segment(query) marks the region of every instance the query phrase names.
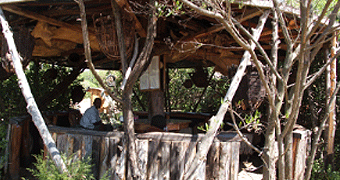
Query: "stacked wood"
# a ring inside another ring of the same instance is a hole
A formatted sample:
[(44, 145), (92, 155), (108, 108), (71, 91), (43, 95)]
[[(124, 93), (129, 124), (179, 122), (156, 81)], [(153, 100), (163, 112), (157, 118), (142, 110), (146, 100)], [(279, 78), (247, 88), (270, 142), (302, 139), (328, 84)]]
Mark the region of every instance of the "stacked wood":
[[(177, 133), (154, 132), (150, 133), (138, 134), (136, 144), (138, 156), (138, 164), (141, 169), (143, 179), (183, 179), (184, 172), (188, 167), (190, 161), (194, 156), (202, 138), (202, 134), (198, 135), (181, 134)], [(96, 178), (101, 178), (106, 173), (110, 174), (110, 179), (117, 179), (120, 174), (120, 167), (127, 167), (123, 164), (119, 164), (117, 160), (121, 158), (121, 156), (126, 154), (121, 151), (123, 132), (103, 132), (79, 129), (59, 127), (49, 127), (60, 151), (70, 155), (75, 153), (77, 157), (82, 158), (90, 156), (94, 165), (92, 170)], [(200, 173), (196, 179), (237, 179), (239, 163), (239, 152), (240, 138), (234, 133), (222, 133), (215, 138), (214, 143), (207, 157), (207, 161), (203, 165), (199, 167)]]

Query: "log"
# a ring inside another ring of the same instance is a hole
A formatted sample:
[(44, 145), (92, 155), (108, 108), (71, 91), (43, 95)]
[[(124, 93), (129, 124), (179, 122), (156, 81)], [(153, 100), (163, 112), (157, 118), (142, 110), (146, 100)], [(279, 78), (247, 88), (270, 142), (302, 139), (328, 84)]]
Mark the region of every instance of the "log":
[(101, 142), (100, 143), (100, 159), (99, 178), (100, 179), (106, 174), (110, 172), (108, 172), (110, 165), (109, 160), (110, 142), (110, 138), (106, 137), (103, 137)]
[(159, 144), (160, 146), (160, 141), (158, 140), (154, 141), (150, 141), (149, 143), (148, 156), (148, 179), (157, 179), (158, 177), (158, 170), (160, 166), (160, 161), (159, 163), (160, 157), (160, 149)]
[(176, 142), (172, 142), (172, 144), (170, 156), (171, 156), (170, 161), (171, 164), (170, 169), (170, 179), (173, 180), (183, 179), (185, 163), (185, 152), (189, 144), (184, 142), (178, 141), (174, 141)]
[(223, 142), (221, 142), (220, 148), (220, 158), (219, 167), (220, 165), (219, 178), (221, 180), (225, 180), (230, 178), (230, 173), (231, 155), (231, 143)]
[(206, 178), (209, 179), (219, 179), (219, 169), (220, 151), (220, 143), (218, 142), (214, 142), (211, 147), (208, 154), (207, 161), (207, 168), (206, 166), (207, 171)]
[(147, 179), (147, 173), (148, 157), (148, 153), (149, 145), (148, 140), (137, 140), (136, 145), (137, 146), (136, 149), (138, 160), (137, 164), (138, 164), (140, 171), (140, 178), (143, 179)]
[(99, 172), (101, 161), (100, 163), (101, 155), (100, 153), (101, 149), (101, 137), (99, 136), (93, 136), (92, 147), (92, 161), (93, 165), (92, 168), (92, 172), (95, 178), (98, 179), (99, 179)]
[(160, 150), (162, 154), (160, 158), (160, 166), (158, 170), (158, 179), (163, 180), (169, 180), (170, 178), (170, 151), (171, 143), (169, 142), (161, 142), (160, 145)]
[(118, 168), (116, 168), (118, 157), (118, 142), (120, 141), (113, 138), (110, 138), (109, 141), (110, 147), (111, 147), (109, 152), (109, 156), (111, 171), (109, 173), (110, 179), (118, 179), (118, 174), (116, 173), (116, 169)]
[(231, 163), (230, 172), (230, 178), (228, 179), (233, 180), (237, 180), (238, 178), (239, 161), (239, 153), (240, 143), (234, 142), (230, 142), (231, 144), (231, 158), (230, 162), (233, 162)]

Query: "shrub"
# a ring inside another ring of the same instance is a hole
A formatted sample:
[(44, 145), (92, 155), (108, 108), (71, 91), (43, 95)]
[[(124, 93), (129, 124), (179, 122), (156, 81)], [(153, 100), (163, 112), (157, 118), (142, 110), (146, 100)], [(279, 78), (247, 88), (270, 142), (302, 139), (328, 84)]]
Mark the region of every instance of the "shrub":
[(69, 172), (69, 174), (65, 173), (61, 174), (58, 170), (54, 163), (49, 156), (44, 157), (43, 155), (36, 155), (35, 157), (37, 161), (38, 162), (34, 163), (36, 169), (28, 169), (32, 174), (40, 180), (90, 180), (95, 179), (92, 173), (91, 172), (90, 158), (85, 159), (81, 160), (79, 159), (74, 155), (68, 157), (67, 158), (65, 154), (62, 154), (61, 156), (65, 163)]

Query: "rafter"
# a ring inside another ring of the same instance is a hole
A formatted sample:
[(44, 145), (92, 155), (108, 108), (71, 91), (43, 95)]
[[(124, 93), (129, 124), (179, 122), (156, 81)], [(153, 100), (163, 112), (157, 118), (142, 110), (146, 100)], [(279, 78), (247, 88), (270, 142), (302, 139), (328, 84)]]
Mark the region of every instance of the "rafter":
[[(78, 26), (73, 25), (51, 18), (41, 15), (37, 13), (25, 10), (22, 9), (12, 5), (7, 5), (2, 8), (6, 11), (22, 16), (35, 20), (47, 23), (51, 25), (57, 26), (60, 27), (64, 27), (81, 33), (81, 29), (80, 25)], [(93, 29), (89, 29), (89, 33), (92, 35), (96, 35), (95, 34)]]

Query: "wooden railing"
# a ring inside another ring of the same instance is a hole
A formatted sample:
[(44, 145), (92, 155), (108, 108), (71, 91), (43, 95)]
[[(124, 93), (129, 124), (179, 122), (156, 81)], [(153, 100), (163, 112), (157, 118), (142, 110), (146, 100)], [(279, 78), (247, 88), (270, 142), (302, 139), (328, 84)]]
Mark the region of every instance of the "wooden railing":
[[(137, 143), (138, 164), (142, 171), (142, 179), (172, 179), (176, 180), (183, 179), (183, 173), (188, 167), (188, 163), (193, 158), (200, 143), (199, 142), (203, 135), (195, 135), (175, 133), (159, 132), (137, 134)], [(123, 132), (103, 132), (54, 126), (49, 128), (51, 133), (57, 144), (58, 149), (68, 155), (74, 154), (78, 157), (92, 156), (93, 172), (96, 178), (100, 178), (107, 172), (111, 179), (124, 178), (127, 171), (124, 159), (126, 153), (122, 151), (122, 142)], [(199, 167), (199, 173), (196, 179), (237, 179), (239, 166), (239, 152), (240, 140), (239, 136), (234, 133), (221, 133), (216, 137), (207, 157), (206, 163)]]

